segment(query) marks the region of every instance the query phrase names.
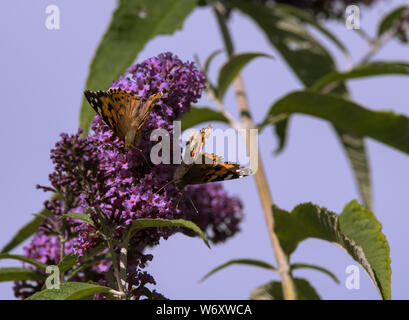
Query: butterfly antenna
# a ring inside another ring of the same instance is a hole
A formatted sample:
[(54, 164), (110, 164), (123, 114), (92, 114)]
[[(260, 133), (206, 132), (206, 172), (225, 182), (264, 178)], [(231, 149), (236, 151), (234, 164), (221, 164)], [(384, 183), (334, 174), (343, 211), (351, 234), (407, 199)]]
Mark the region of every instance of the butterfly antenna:
[(181, 200), (184, 195), (184, 191), (182, 191), (181, 195), (178, 200), (176, 207), (176, 210), (178, 210), (178, 207)]
[(154, 193), (156, 193), (160, 192), (160, 191), (170, 184), (175, 181), (173, 178), (172, 180), (168, 182), (163, 186)]
[(199, 212), (196, 207), (192, 199), (190, 197), (189, 199), (197, 215), (198, 213), (199, 215)]
[[(185, 194), (185, 193), (183, 190), (182, 193), (178, 200), (176, 207), (176, 211), (177, 210), (181, 200)], [(192, 199), (189, 197), (190, 202), (192, 205), (192, 206), (197, 214), (199, 214), (199, 212), (196, 207)]]

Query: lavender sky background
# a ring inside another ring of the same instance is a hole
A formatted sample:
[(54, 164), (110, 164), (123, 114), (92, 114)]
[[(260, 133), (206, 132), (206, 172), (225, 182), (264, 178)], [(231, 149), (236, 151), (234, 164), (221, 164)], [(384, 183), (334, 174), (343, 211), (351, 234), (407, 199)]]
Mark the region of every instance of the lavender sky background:
[[(109, 22), (116, 0), (107, 0), (102, 7), (100, 0), (42, 1), (7, 0), (2, 2), (0, 14), (1, 56), (1, 107), (2, 123), (0, 130), (2, 148), (0, 162), (0, 196), (2, 209), (0, 228), (0, 248), (4, 245), (24, 223), (40, 210), (48, 195), (34, 188), (37, 183), (46, 185), (48, 175), (53, 168), (48, 154), (61, 132), (73, 133), (77, 130), (79, 108), (91, 58)], [(247, 178), (239, 181), (225, 182), (223, 186), (242, 198), (245, 206), (245, 217), (240, 234), (224, 244), (207, 249), (199, 239), (190, 239), (180, 235), (174, 236), (153, 250), (154, 258), (148, 269), (157, 281), (159, 292), (172, 299), (247, 299), (251, 290), (258, 286), (278, 277), (267, 271), (252, 267), (234, 266), (215, 275), (202, 284), (197, 281), (212, 268), (231, 259), (242, 258), (254, 258), (272, 262), (274, 259), (253, 178)], [(358, 196), (349, 164), (333, 131), (327, 123), (311, 117), (296, 115), (291, 122), (288, 145), (283, 154), (273, 157), (277, 141), (269, 128), (260, 135), (260, 146), (274, 201), (284, 209), (292, 209), (297, 203), (310, 201), (339, 213), (345, 204)], [(409, 263), (407, 232), (409, 225), (409, 156), (379, 143), (368, 139), (368, 147), (372, 171), (375, 213), (381, 223), (391, 248), (392, 270), (392, 299), (408, 299)], [(272, 102), (289, 92), (301, 88), (299, 82), (251, 21), (236, 13), (231, 24), (237, 51), (261, 51), (276, 55), (276, 60), (262, 59), (253, 62), (243, 73), (255, 120), (261, 121)], [(379, 299), (378, 293), (362, 268), (360, 290), (348, 290), (345, 286), (345, 267), (356, 263), (344, 251), (329, 243), (318, 240), (308, 240), (301, 244), (292, 257), (292, 262), (313, 263), (330, 269), (341, 279), (341, 285), (337, 285), (327, 276), (315, 271), (295, 271), (296, 276), (308, 279), (325, 299)], [(161, 36), (150, 42), (136, 59), (140, 61), (164, 51), (172, 51), (184, 60), (192, 60), (194, 54), (198, 54), (202, 61), (216, 49), (223, 48), (212, 13), (208, 8), (195, 11), (186, 21), (183, 29), (172, 36)], [(353, 99), (372, 110), (390, 109), (409, 116), (409, 78), (395, 76), (352, 81), (350, 87)], [(367, 52), (367, 46), (354, 31), (349, 31), (342, 24), (328, 23), (328, 27), (344, 41), (357, 61)], [(371, 34), (375, 33), (377, 22), (388, 10), (408, 2), (403, 0), (384, 0), (372, 9), (363, 11), (362, 27)], [(408, 60), (409, 47), (393, 42), (377, 55), (378, 60)], [(46, 16), (45, 9), (48, 4), (58, 4), (61, 15), (61, 30), (48, 31), (44, 24)], [(0, 283), (0, 299), (14, 299), (10, 283)], [(340, 69), (345, 69), (345, 60), (332, 44), (323, 39), (326, 46), (334, 53)], [(233, 93), (229, 90), (226, 101), (229, 111), (237, 116)], [(220, 55), (213, 66), (211, 76), (216, 76), (218, 68), (225, 60)], [(18, 261), (0, 260), (0, 267), (19, 266)], [(211, 105), (207, 98), (202, 98), (198, 105)], [(214, 127), (226, 127), (216, 123)], [(21, 247), (14, 252), (22, 253)]]

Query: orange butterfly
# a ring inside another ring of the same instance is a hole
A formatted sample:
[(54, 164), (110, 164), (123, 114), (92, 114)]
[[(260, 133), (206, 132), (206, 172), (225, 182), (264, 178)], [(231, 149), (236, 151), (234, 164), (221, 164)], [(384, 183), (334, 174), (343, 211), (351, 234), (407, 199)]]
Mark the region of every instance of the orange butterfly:
[[(199, 184), (218, 181), (222, 181), (240, 178), (254, 174), (250, 168), (243, 167), (237, 163), (231, 162), (225, 162), (223, 157), (214, 154), (206, 153), (201, 153), (207, 139), (211, 133), (212, 128), (210, 125), (206, 128), (201, 130), (198, 135), (192, 135), (186, 143), (186, 148), (185, 159), (177, 168), (174, 174), (174, 179), (177, 189), (182, 190), (187, 185)], [(201, 163), (195, 163), (195, 162), (201, 157)]]
[(142, 136), (141, 134), (141, 130), (154, 106), (162, 96), (162, 92), (153, 95), (141, 106), (141, 97), (134, 94), (129, 91), (124, 90), (117, 88), (119, 89), (110, 89), (107, 91), (97, 91), (95, 92), (87, 90), (84, 91), (84, 95), (90, 104), (97, 113), (119, 138), (124, 141), (124, 147), (127, 150), (138, 145)]

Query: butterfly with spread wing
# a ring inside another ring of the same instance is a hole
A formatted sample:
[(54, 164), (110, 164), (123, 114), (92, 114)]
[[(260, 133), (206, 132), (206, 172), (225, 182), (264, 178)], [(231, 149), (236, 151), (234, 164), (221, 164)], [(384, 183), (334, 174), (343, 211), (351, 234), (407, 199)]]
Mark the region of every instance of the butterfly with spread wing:
[(198, 184), (242, 178), (253, 174), (251, 169), (242, 166), (237, 163), (231, 162), (225, 162), (223, 157), (210, 153), (202, 153), (202, 150), (212, 130), (210, 124), (208, 127), (203, 129), (197, 134), (192, 134), (186, 144), (186, 148), (184, 160), (177, 168), (174, 174), (174, 179), (173, 179), (178, 190), (183, 190), (185, 186), (190, 185)]
[(96, 112), (112, 130), (124, 143), (125, 150), (138, 146), (142, 136), (141, 130), (154, 106), (162, 96), (162, 92), (151, 95), (146, 102), (142, 105), (142, 98), (128, 91), (118, 88), (105, 91), (93, 91), (85, 90), (84, 95), (92, 107)]

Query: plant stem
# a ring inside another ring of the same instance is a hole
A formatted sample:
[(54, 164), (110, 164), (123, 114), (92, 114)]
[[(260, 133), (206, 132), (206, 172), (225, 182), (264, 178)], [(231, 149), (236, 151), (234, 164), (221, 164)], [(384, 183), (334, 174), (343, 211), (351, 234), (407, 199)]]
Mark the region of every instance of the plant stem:
[(392, 29), (387, 32), (380, 39), (376, 39), (371, 42), (370, 43), (370, 49), (368, 53), (362, 58), (359, 64), (364, 64), (369, 62), (386, 44), (396, 36), (396, 30)]
[(116, 280), (117, 282), (118, 288), (121, 293), (124, 293), (124, 288), (123, 288), (120, 276), (118, 265), (116, 257), (116, 254), (114, 250), (113, 245), (112, 239), (107, 239), (108, 246), (113, 264), (115, 275)]
[(221, 112), (225, 117), (228, 121), (231, 126), (235, 129), (239, 129), (239, 125), (236, 120), (227, 110), (223, 103), (217, 98), (215, 93), (213, 89), (209, 87), (208, 87), (206, 91), (207, 94), (210, 99), (214, 102)]
[[(284, 299), (289, 300), (295, 300), (296, 297), (294, 285), (290, 274), (290, 270), (287, 257), (284, 252), (281, 246), (278, 238), (274, 231), (273, 202), (260, 154), (258, 154), (258, 170), (254, 175), (260, 199), (263, 209), (265, 220), (278, 267), (278, 271), (281, 278)], [(234, 81), (234, 85), (237, 103), (240, 113), (242, 123), (246, 131), (246, 141), (247, 149), (250, 150), (250, 137), (249, 130), (257, 128), (251, 118), (250, 110), (244, 87), (242, 76), (238, 75)]]
[[(66, 240), (64, 236), (62, 235), (60, 235), (60, 262), (62, 261), (65, 255), (65, 244)], [(62, 284), (64, 281), (64, 273), (61, 273), (60, 276), (60, 280)]]
[(65, 255), (65, 243), (66, 241), (64, 237), (62, 235), (60, 238), (60, 262), (62, 261)]
[[(282, 285), (284, 299), (289, 300), (296, 300), (295, 288), (290, 274), (290, 270), (287, 257), (284, 252), (281, 246), (278, 238), (274, 231), (273, 201), (271, 195), (263, 166), (260, 154), (258, 154), (258, 170), (254, 175), (260, 199), (262, 206), (267, 227), (274, 253), (277, 263)], [(240, 74), (234, 79), (234, 85), (237, 103), (239, 109), (242, 127), (246, 129), (246, 141), (247, 149), (250, 150), (250, 137), (249, 130), (257, 128), (252, 120), (249, 105), (245, 91), (243, 80)], [(230, 57), (233, 53), (233, 42), (226, 24), (224, 16), (223, 8), (220, 3), (213, 8), (215, 13), (225, 46), (227, 52)]]
[(126, 234), (120, 246), (120, 263), (119, 268), (120, 266), (119, 274), (121, 283), (123, 288), (127, 287), (126, 286), (127, 274), (127, 259), (128, 247), (129, 239), (128, 234)]
[(233, 54), (234, 50), (234, 47), (231, 35), (230, 34), (229, 30), (225, 21), (225, 16), (226, 10), (224, 6), (220, 2), (216, 2), (214, 5), (214, 9), (213, 9), (223, 40), (223, 41), (226, 51), (229, 55)]

